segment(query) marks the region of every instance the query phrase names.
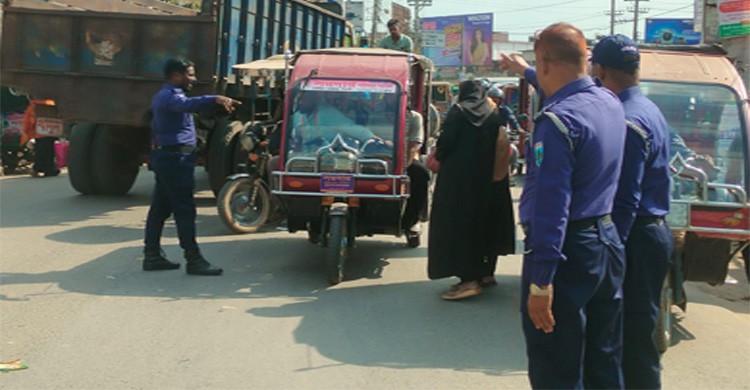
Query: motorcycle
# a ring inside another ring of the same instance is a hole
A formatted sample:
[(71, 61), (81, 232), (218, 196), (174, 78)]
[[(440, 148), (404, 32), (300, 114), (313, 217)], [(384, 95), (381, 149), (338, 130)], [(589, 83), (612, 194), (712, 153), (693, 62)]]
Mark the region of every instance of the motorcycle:
[(270, 192), (269, 181), (269, 163), (273, 157), (271, 151), (271, 138), (279, 124), (275, 123), (265, 123), (249, 122), (239, 135), (239, 145), (246, 158), (238, 166), (240, 173), (233, 174), (227, 178), (217, 197), (217, 207), (219, 216), (223, 223), (233, 232), (243, 234), (254, 233), (267, 222), (279, 205)]

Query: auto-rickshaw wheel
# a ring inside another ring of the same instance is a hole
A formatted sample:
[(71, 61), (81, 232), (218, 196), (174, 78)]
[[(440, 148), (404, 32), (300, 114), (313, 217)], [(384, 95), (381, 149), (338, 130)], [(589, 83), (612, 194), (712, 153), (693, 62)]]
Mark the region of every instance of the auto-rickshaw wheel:
[(673, 293), (671, 285), (671, 275), (667, 274), (662, 289), (659, 310), (659, 315), (657, 325), (654, 336), (656, 345), (660, 353), (665, 353), (671, 344), (671, 334), (672, 320), (671, 307), (673, 303)]
[(339, 284), (343, 279), (343, 273), (344, 265), (348, 252), (348, 240), (346, 215), (334, 215), (330, 217), (328, 230), (329, 234), (326, 258), (326, 271), (329, 282), (333, 285)]

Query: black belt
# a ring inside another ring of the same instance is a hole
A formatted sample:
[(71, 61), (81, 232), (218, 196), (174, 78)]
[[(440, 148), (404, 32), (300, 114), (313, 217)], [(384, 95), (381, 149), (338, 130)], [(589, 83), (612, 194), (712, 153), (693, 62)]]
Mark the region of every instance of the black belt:
[[(584, 230), (596, 226), (598, 221), (601, 220), (603, 224), (613, 223), (612, 222), (611, 216), (608, 214), (603, 216), (586, 218), (574, 221), (569, 221), (567, 227), (568, 229), (575, 230)], [(521, 224), (524, 233), (528, 234), (529, 224), (525, 223)]]
[(664, 224), (664, 218), (660, 216), (637, 216), (634, 222), (634, 225), (641, 226), (652, 224), (656, 223), (660, 225)]
[(179, 144), (175, 144), (177, 145), (161, 145), (156, 147), (156, 149), (162, 151), (175, 152), (188, 153), (192, 153), (196, 150), (195, 146)]
[(600, 219), (604, 225), (612, 222), (611, 216), (608, 214), (602, 216), (586, 218), (578, 220), (568, 222), (567, 228), (574, 230), (584, 230), (590, 228), (595, 227)]

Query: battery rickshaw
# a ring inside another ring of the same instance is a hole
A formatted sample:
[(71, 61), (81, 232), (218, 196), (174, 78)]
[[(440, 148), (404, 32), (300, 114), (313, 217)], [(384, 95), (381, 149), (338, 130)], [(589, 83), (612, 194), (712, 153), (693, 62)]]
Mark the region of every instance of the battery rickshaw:
[(670, 210), (667, 221), (673, 233), (675, 248), (673, 259), (663, 288), (659, 324), (655, 337), (658, 346), (663, 353), (669, 347), (672, 321), (670, 309), (673, 304), (685, 309), (687, 300), (682, 285), (684, 281), (706, 282), (712, 285), (724, 284), (730, 260), (744, 251), (745, 270), (748, 277), (748, 246), (750, 242), (750, 203), (747, 198), (750, 187), (750, 105), (746, 89), (739, 74), (722, 52), (717, 52), (715, 47), (672, 47), (668, 51), (661, 47), (644, 47), (641, 51), (641, 89), (662, 111), (669, 125), (671, 167), (672, 173)]
[[(429, 89), (432, 65), (428, 59), (417, 55), (384, 49), (344, 48), (306, 51), (297, 54), (288, 83), (279, 162), (272, 173), (272, 193), (279, 197), (287, 213), (287, 225), (290, 232), (307, 231), (309, 240), (326, 248), (326, 274), (331, 285), (343, 280), (346, 259), (357, 237), (379, 234), (403, 236), (408, 226), (403, 226), (402, 218), (412, 190), (410, 178), (407, 174), (407, 117), (414, 111), (421, 113), (425, 123), (421, 130), (425, 141), (430, 127), (429, 104)], [(409, 247), (419, 246), (419, 236), (407, 236)]]

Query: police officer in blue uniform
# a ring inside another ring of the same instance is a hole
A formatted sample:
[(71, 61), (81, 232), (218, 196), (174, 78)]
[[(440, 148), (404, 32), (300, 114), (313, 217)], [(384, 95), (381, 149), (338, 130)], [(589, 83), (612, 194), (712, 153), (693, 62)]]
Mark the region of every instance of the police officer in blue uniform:
[(580, 30), (566, 23), (558, 23), (548, 27), (539, 34), (535, 43), (536, 69), (525, 66), (512, 69), (531, 76), (546, 97), (541, 111), (535, 118), (535, 128), (530, 141), (529, 162), (519, 209), (521, 221), (526, 234), (522, 278), (522, 322), (527, 348), (529, 378), (533, 388), (623, 388), (621, 365), (622, 343), (622, 283), (624, 275), (624, 250), (610, 215), (612, 209), (622, 162), (625, 128), (623, 107), (612, 93), (600, 87), (587, 75), (586, 42)]
[(234, 105), (240, 102), (224, 96), (209, 95), (196, 97), (186, 97), (185, 92), (191, 88), (196, 79), (194, 66), (190, 61), (171, 59), (165, 64), (164, 71), (166, 82), (163, 87), (152, 99), (151, 107), (153, 112), (152, 129), (155, 147), (151, 154), (151, 165), (155, 174), (156, 181), (145, 229), (145, 244), (143, 269), (148, 271), (178, 269), (180, 265), (167, 259), (159, 246), (165, 219), (174, 214), (180, 244), (187, 262), (187, 273), (195, 275), (220, 275), (223, 270), (210, 264), (201, 254), (196, 239), (194, 189), (195, 148), (197, 144), (196, 131), (191, 113), (206, 109), (218, 104), (229, 112), (234, 111)]
[(605, 37), (592, 50), (592, 74), (600, 80), (603, 86), (616, 93), (624, 106), (627, 129), (623, 166), (614, 206), (613, 219), (626, 246), (626, 271), (624, 283), (623, 370), (625, 387), (635, 389), (656, 389), (661, 387), (659, 353), (654, 339), (659, 313), (661, 293), (673, 247), (671, 232), (663, 219), (669, 210), (670, 173), (669, 166), (669, 130), (665, 119), (657, 106), (643, 95), (639, 87), (639, 53), (636, 43), (627, 37), (619, 34)]

